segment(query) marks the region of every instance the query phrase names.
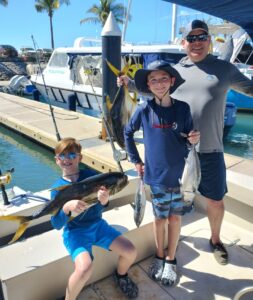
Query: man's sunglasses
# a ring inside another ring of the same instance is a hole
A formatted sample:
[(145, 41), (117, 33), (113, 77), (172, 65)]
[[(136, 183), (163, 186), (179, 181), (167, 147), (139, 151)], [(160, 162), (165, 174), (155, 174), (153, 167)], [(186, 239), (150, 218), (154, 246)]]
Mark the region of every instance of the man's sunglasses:
[(61, 160), (70, 159), (68, 160), (73, 160), (79, 156), (79, 153), (71, 152), (69, 153), (62, 153), (58, 155), (56, 155), (57, 158)]
[(186, 38), (187, 42), (192, 43), (198, 41), (202, 42), (203, 41), (207, 41), (208, 37), (208, 35), (206, 34), (201, 34), (197, 35), (188, 35)]

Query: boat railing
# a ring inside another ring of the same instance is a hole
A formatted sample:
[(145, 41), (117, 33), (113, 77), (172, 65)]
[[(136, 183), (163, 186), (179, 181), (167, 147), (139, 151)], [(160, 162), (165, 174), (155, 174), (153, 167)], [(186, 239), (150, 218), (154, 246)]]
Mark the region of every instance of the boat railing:
[(234, 297), (233, 300), (238, 300), (243, 296), (248, 293), (253, 292), (253, 286), (249, 286), (249, 287), (244, 288), (238, 291)]

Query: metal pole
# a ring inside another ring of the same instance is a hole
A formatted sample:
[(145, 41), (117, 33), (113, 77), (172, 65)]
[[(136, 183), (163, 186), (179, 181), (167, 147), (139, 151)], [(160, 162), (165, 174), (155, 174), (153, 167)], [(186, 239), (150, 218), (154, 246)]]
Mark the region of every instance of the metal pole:
[(124, 24), (122, 37), (122, 41), (124, 44), (125, 39), (126, 31), (128, 23), (130, 12), (132, 1), (133, 0), (129, 0), (128, 2), (128, 6), (126, 15), (126, 19)]
[(171, 42), (173, 43), (175, 39), (176, 35), (177, 19), (177, 5), (173, 3), (172, 6), (172, 24), (171, 29), (172, 27), (171, 36)]

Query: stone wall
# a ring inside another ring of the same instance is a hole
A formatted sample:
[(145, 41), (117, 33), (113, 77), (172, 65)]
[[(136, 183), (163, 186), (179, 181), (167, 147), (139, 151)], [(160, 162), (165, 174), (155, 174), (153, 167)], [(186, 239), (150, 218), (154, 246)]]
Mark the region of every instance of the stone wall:
[(27, 64), (21, 59), (17, 57), (15, 58), (2, 58), (1, 56), (0, 61), (0, 80), (4, 81), (9, 80), (15, 75), (27, 75), (27, 71), (26, 68)]

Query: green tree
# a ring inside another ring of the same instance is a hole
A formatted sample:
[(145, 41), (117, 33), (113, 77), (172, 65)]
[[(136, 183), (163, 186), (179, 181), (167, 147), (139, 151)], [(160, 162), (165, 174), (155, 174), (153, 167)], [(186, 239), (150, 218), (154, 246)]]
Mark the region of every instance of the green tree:
[(52, 19), (53, 21), (53, 15), (55, 11), (56, 10), (63, 4), (69, 5), (70, 1), (68, 0), (36, 0), (35, 9), (36, 7), (37, 12), (47, 12), (48, 15), (50, 20), (50, 24), (51, 40), (51, 46), (53, 50), (54, 48), (54, 41), (53, 28), (53, 24)]
[(0, 4), (4, 6), (7, 6), (8, 4), (8, 0), (0, 0)]
[[(80, 23), (90, 23), (99, 24), (103, 27), (105, 23), (110, 12), (110, 11), (114, 14), (115, 19), (118, 23), (123, 24), (126, 18), (127, 9), (126, 9), (124, 5), (115, 3), (114, 4), (115, 0), (99, 0), (99, 5), (95, 4), (93, 4), (93, 6), (87, 10), (87, 13), (90, 13), (94, 15), (93, 17), (88, 17), (81, 20)], [(131, 19), (130, 14), (128, 17), (129, 21)]]

